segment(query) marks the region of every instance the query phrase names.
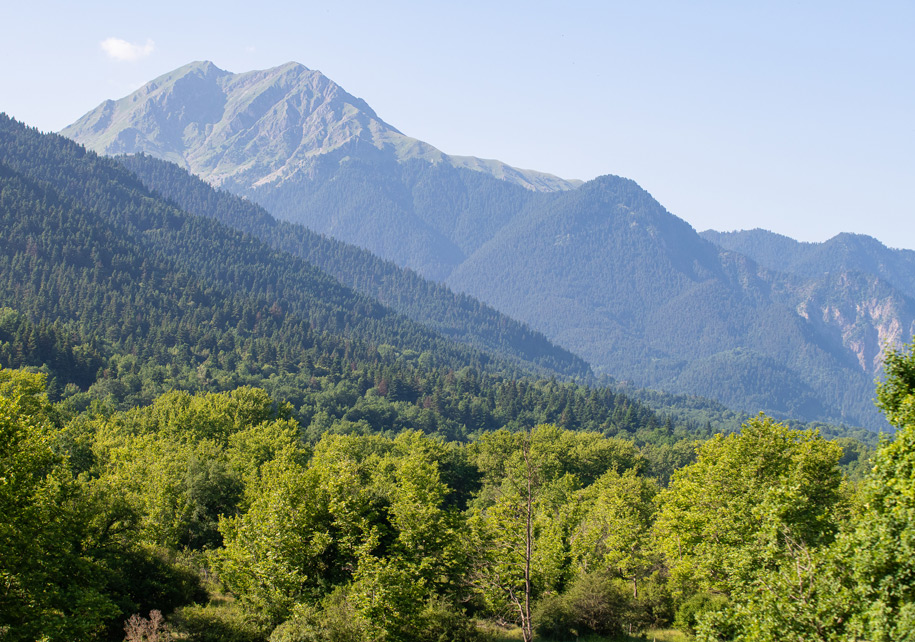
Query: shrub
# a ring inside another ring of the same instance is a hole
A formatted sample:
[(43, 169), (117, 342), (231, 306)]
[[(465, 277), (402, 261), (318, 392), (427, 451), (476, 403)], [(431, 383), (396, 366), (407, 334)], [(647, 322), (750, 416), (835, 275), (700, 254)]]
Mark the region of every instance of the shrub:
[(325, 598), (322, 606), (299, 605), (295, 607), (293, 617), (276, 627), (269, 638), (269, 642), (367, 642), (371, 639), (363, 622), (343, 593), (338, 591)]
[(674, 622), (674, 627), (692, 636), (695, 635), (697, 625), (701, 617), (708, 613), (717, 612), (727, 607), (728, 601), (725, 596), (702, 592), (694, 595), (680, 605), (677, 610)]
[(174, 615), (174, 628), (176, 633), (180, 633), (187, 642), (265, 642), (266, 636), (264, 631), (247, 617), (235, 603), (224, 603), (212, 602), (204, 606), (193, 605), (178, 609)]
[(419, 630), (416, 636), (417, 642), (477, 642), (481, 640), (481, 636), (472, 620), (449, 603), (445, 601), (430, 601), (420, 615), (419, 622)]
[(572, 640), (578, 637), (575, 621), (564, 597), (553, 594), (542, 597), (537, 604), (533, 614), (536, 632), (539, 636), (558, 641)]
[(609, 574), (602, 572), (581, 574), (563, 596), (551, 595), (540, 600), (534, 614), (537, 634), (555, 640), (569, 640), (588, 635), (612, 635), (622, 632), (622, 623), (630, 614), (632, 606), (624, 584), (613, 579)]
[(628, 615), (631, 607), (626, 590), (606, 573), (595, 572), (580, 575), (571, 586), (565, 597), (569, 609), (576, 624), (579, 635), (595, 634), (600, 635), (610, 635), (621, 631), (624, 618)]

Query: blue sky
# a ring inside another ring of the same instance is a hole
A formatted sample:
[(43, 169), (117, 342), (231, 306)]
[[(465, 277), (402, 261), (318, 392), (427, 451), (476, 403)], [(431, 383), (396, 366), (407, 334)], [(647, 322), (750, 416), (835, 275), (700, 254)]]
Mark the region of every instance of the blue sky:
[(610, 173), (632, 178), (698, 230), (766, 228), (801, 240), (822, 241), (842, 231), (870, 234), (892, 247), (915, 248), (915, 2), (561, 2), (286, 2), (47, 2), (36, 0), (5, 7), (0, 52), (0, 110), (45, 131), (61, 129), (107, 98), (121, 97), (156, 76), (194, 60), (207, 59), (232, 72), (271, 67), (293, 60), (322, 72), (371, 105), (386, 122), (449, 153), (499, 159), (514, 165), (583, 180)]

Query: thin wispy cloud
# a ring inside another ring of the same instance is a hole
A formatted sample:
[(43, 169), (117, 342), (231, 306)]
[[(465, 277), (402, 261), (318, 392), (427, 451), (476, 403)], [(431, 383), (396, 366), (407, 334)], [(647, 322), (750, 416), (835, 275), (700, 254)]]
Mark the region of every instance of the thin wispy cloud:
[(119, 38), (110, 37), (102, 41), (100, 45), (109, 58), (120, 61), (131, 62), (136, 61), (149, 56), (155, 50), (155, 44), (151, 39), (147, 39), (146, 44), (134, 44)]

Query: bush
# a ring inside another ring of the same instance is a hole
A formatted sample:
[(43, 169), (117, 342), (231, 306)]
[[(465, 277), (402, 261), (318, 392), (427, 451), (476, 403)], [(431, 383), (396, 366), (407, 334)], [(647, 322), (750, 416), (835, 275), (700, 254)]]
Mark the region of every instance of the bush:
[(609, 574), (602, 572), (594, 572), (580, 575), (563, 596), (550, 595), (540, 600), (534, 614), (537, 634), (555, 640), (569, 640), (588, 635), (612, 635), (622, 632), (623, 621), (631, 614), (632, 606), (624, 584), (613, 579)]
[(173, 616), (173, 625), (175, 632), (180, 634), (182, 639), (192, 642), (266, 642), (266, 634), (260, 627), (249, 619), (235, 603), (226, 603), (212, 602), (204, 606), (194, 605), (178, 609)]
[(578, 637), (575, 621), (564, 597), (552, 594), (544, 597), (537, 603), (533, 615), (536, 633), (542, 637), (558, 641), (572, 640)]
[(579, 635), (595, 634), (600, 635), (609, 635), (621, 632), (623, 621), (631, 609), (630, 599), (622, 583), (614, 581), (608, 574), (600, 572), (581, 574), (574, 582), (566, 595), (567, 604), (577, 625)]
[(293, 617), (276, 627), (269, 638), (269, 642), (367, 642), (371, 639), (363, 622), (343, 593), (335, 592), (326, 598), (322, 606), (299, 605), (295, 608)]
[(674, 627), (691, 636), (695, 635), (697, 626), (701, 617), (708, 613), (721, 611), (727, 607), (728, 601), (725, 596), (702, 592), (694, 595), (680, 605), (677, 610), (674, 622)]
[(477, 642), (482, 639), (473, 621), (446, 601), (430, 601), (420, 615), (419, 622), (419, 630), (416, 636), (417, 642)]

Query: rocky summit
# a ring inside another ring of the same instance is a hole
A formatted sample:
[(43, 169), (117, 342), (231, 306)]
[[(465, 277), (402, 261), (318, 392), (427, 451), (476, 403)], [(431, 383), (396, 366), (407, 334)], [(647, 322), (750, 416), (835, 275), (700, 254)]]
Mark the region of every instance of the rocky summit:
[(579, 184), (545, 173), (514, 168), (498, 161), (448, 155), (423, 142), (405, 135), (379, 118), (364, 100), (354, 97), (322, 73), (293, 62), (269, 69), (234, 74), (205, 61), (192, 63), (161, 76), (118, 101), (107, 100), (60, 133), (102, 154), (119, 154), (143, 152), (175, 162), (213, 184), (238, 189), (274, 184), (315, 173), (321, 163), (340, 163), (353, 156), (404, 161), (415, 159), (477, 171), (537, 191), (569, 190)]

